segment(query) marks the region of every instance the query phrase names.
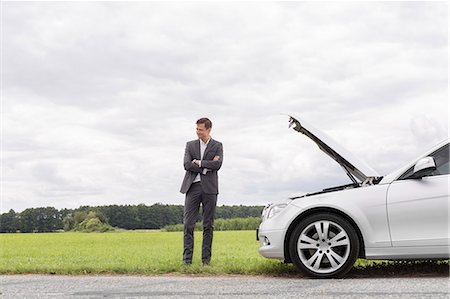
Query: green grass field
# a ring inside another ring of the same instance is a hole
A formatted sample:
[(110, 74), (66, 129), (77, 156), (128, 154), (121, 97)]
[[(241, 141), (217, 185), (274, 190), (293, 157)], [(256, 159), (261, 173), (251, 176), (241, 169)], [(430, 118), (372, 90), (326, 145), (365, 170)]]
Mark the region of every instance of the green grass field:
[[(42, 273), (51, 274), (105, 274), (109, 273), (122, 274), (203, 274), (207, 275), (222, 274), (273, 275), (279, 276), (290, 275), (300, 275), (293, 265), (263, 258), (258, 254), (258, 243), (255, 239), (255, 231), (218, 231), (214, 233), (213, 250), (213, 257), (210, 266), (205, 267), (201, 266), (201, 232), (195, 232), (195, 245), (193, 265), (189, 267), (183, 266), (181, 261), (183, 232), (137, 231), (126, 231), (124, 232), (98, 233), (45, 233), (23, 234), (0, 234), (1, 249), (0, 274)], [(360, 268), (379, 267), (380, 264), (359, 259), (355, 267)], [(442, 272), (442, 264), (438, 271)]]

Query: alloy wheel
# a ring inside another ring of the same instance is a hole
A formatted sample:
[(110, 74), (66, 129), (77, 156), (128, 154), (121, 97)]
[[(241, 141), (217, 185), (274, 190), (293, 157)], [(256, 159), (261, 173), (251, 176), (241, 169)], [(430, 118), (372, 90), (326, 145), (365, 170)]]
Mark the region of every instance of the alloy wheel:
[(338, 224), (332, 221), (326, 220), (319, 220), (308, 225), (300, 234), (297, 244), (297, 251), (301, 261), (310, 271), (317, 273), (328, 273), (335, 272), (344, 265), (348, 258), (350, 253), (350, 239), (348, 233)]

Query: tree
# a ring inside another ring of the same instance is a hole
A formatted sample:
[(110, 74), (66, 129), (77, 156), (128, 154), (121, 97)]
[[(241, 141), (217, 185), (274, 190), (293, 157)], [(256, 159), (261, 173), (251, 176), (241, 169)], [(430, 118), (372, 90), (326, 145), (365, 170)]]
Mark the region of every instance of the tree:
[(19, 228), (19, 221), (18, 217), (16, 213), (12, 208), (8, 213), (3, 213), (0, 217), (0, 232), (3, 233), (15, 233)]
[(38, 232), (50, 232), (58, 230), (63, 228), (62, 221), (63, 220), (59, 218), (59, 214), (58, 210), (53, 207), (47, 207), (45, 208), (39, 208), (35, 209), (36, 225), (35, 230)]
[(63, 227), (64, 231), (70, 231), (74, 229), (75, 227), (75, 222), (73, 217), (69, 215), (65, 217), (64, 216), (63, 223)]
[(25, 210), (20, 213), (19, 218), (19, 228), (21, 232), (25, 233), (32, 232), (35, 230), (36, 226), (36, 219), (34, 209), (29, 208)]
[[(52, 207), (27, 209), (20, 213), (15, 213), (12, 209), (7, 213), (0, 215), (0, 232), (14, 232), (18, 230), (22, 232), (48, 232), (63, 229), (67, 231), (75, 228), (87, 218), (90, 211), (94, 211), (101, 223), (107, 223), (113, 226), (128, 229), (158, 229), (168, 225), (181, 224), (183, 220), (184, 205), (165, 205), (161, 203), (157, 203), (150, 206), (144, 204), (134, 205), (116, 205), (91, 207), (87, 206), (81, 206), (77, 209), (66, 209), (58, 210)], [(224, 218), (223, 219), (240, 217), (244, 218), (249, 217), (260, 217), (263, 206), (240, 206), (219, 206), (216, 210), (216, 219)], [(201, 211), (198, 219), (201, 220)]]
[(63, 228), (62, 219), (60, 218), (60, 214), (58, 210), (53, 207), (47, 207), (45, 208), (33, 208), (27, 209), (20, 213), (19, 217), (19, 228), (21, 232), (49, 232), (58, 230)]

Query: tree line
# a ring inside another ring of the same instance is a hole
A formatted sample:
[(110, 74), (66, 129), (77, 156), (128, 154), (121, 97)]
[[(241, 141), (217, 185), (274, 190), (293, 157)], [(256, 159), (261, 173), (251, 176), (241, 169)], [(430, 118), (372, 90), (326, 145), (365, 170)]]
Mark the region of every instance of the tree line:
[[(82, 206), (76, 209), (63, 209), (59, 210), (53, 207), (29, 208), (17, 214), (13, 209), (0, 215), (0, 233), (6, 233), (21, 232), (25, 233), (34, 232), (50, 232), (62, 230), (76, 220), (75, 217), (93, 212), (111, 226), (124, 229), (158, 229), (170, 225), (181, 224), (183, 219), (183, 205), (170, 205), (158, 203), (149, 206), (144, 204), (134, 205), (119, 205), (97, 206), (93, 207), (87, 206)], [(262, 212), (263, 206), (245, 206), (241, 205), (227, 206), (223, 205), (216, 208), (216, 219), (220, 218), (224, 219), (235, 218), (260, 217)], [(199, 221), (202, 220), (200, 211)]]

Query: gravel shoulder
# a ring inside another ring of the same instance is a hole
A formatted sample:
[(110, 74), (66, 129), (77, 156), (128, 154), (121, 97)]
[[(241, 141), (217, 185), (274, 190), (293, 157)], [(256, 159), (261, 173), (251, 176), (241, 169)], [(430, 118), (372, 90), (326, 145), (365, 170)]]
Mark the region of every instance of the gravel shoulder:
[(209, 277), (188, 275), (140, 276), (106, 275), (88, 276), (43, 275), (29, 274), (31, 275), (0, 275), (1, 287), (1, 292), (4, 298), (167, 298), (251, 298), (259, 297), (274, 298), (322, 298), (326, 297), (341, 298), (450, 298), (450, 282), (449, 277), (407, 277), (375, 278), (355, 278), (323, 280), (288, 277), (234, 276), (213, 276)]

